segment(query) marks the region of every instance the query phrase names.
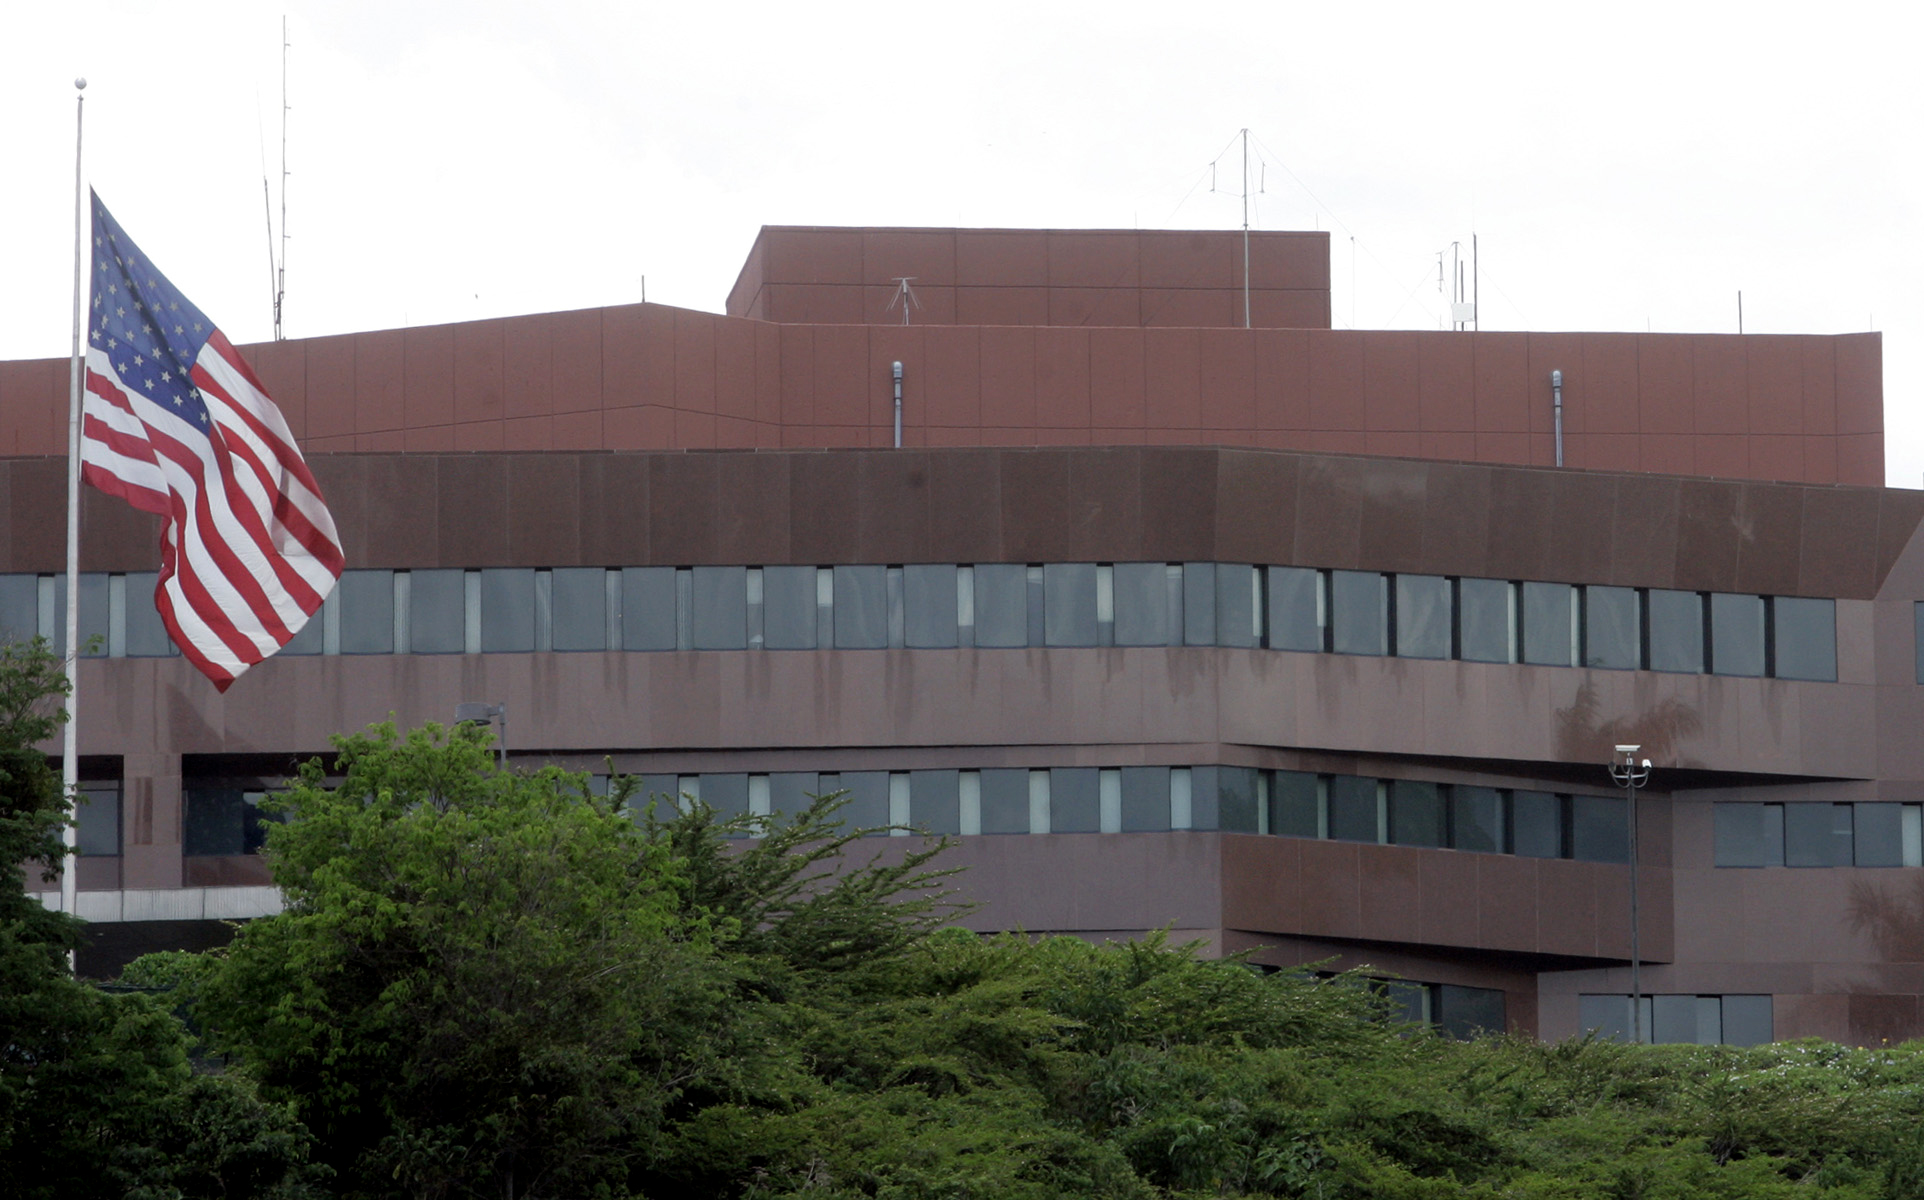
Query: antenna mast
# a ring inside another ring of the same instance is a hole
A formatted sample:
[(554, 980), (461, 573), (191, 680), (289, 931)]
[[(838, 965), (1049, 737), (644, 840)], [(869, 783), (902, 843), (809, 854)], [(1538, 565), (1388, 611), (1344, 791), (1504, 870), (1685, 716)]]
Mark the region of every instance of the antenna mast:
[(270, 251), (270, 266), (272, 270), (273, 303), (272, 308), (274, 341), (283, 340), (283, 307), (285, 288), (285, 265), (287, 236), (286, 221), (286, 181), (289, 175), (287, 167), (287, 63), (289, 46), (287, 20), (283, 14), (282, 27), (283, 38), (281, 70), (281, 167), (282, 183), (280, 201), (280, 230), (278, 259), (276, 261), (271, 208), (269, 223)]

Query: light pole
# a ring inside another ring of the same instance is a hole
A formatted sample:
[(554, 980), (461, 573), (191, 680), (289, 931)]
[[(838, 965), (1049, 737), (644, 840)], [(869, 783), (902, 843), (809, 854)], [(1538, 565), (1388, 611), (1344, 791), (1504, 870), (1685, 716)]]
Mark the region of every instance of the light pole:
[(1634, 745), (1615, 745), (1615, 756), (1608, 768), (1615, 783), (1628, 792), (1628, 841), (1630, 892), (1630, 929), (1632, 1042), (1637, 1045), (1642, 1042), (1639, 923), (1639, 860), (1637, 794), (1647, 783), (1652, 765), (1649, 759), (1636, 759), (1641, 746)]
[(456, 723), (471, 723), (487, 726), (499, 721), (499, 731), (496, 739), (499, 769), (506, 771), (507, 762), (506, 740), (507, 710), (506, 702), (491, 704), (480, 702), (462, 702), (457, 704), (454, 718)]

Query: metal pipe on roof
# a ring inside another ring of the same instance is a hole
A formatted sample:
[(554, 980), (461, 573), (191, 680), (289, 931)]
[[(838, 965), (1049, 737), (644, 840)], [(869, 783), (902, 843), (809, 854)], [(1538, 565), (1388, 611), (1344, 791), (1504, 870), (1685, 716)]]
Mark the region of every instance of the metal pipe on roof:
[(1555, 465), (1561, 468), (1564, 464), (1563, 435), (1563, 374), (1559, 368), (1551, 372), (1551, 381), (1553, 393), (1555, 444)]

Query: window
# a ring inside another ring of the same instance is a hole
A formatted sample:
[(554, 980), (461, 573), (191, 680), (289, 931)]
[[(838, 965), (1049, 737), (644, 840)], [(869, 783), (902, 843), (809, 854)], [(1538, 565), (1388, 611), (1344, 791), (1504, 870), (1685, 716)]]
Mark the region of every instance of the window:
[(1703, 673), (1705, 661), (1705, 598), (1699, 593), (1652, 589), (1647, 592), (1649, 664), (1651, 670), (1679, 673)]
[[(30, 641), (39, 634), (39, 578), (36, 574), (0, 574), (0, 640), (25, 642)], [(1924, 682), (1924, 670), (1920, 670), (1920, 682)]]
[(1583, 589), (1583, 663), (1586, 667), (1625, 670), (1638, 669), (1641, 656), (1641, 626), (1637, 592), (1634, 588), (1593, 586)]
[(1395, 648), (1397, 656), (1430, 659), (1449, 659), (1452, 651), (1451, 589), (1449, 580), (1438, 576), (1398, 575), (1396, 579), (1395, 632)]
[(483, 652), (532, 652), (535, 648), (536, 612), (536, 591), (535, 572), (530, 569), (485, 569), (480, 572), (480, 647)]
[(1191, 646), (1212, 646), (1217, 644), (1216, 597), (1216, 564), (1189, 562), (1182, 565), (1182, 598), (1183, 644)]
[(1778, 597), (1772, 600), (1774, 674), (1777, 678), (1834, 682), (1837, 678), (1835, 602), (1829, 599)]
[[(154, 597), (159, 578), (156, 572), (127, 573), (125, 581), (126, 654), (130, 657), (161, 657), (178, 654), (163, 622)], [(322, 652), (323, 614), (318, 610), (279, 654), (313, 654)]]
[(80, 788), (81, 803), (77, 807), (77, 853), (87, 857), (121, 855), (121, 789), (117, 783), (81, 783)]
[(408, 578), (409, 600), (408, 610), (409, 638), (408, 652), (419, 654), (461, 654), (466, 648), (466, 571), (452, 569), (412, 570)]
[(1334, 652), (1364, 655), (1381, 655), (1387, 652), (1387, 579), (1377, 572), (1333, 571), (1330, 577), (1331, 611), (1333, 631), (1332, 641)]
[(1026, 769), (985, 769), (980, 772), (980, 829), (983, 834), (1025, 834), (1030, 832), (1030, 772)]
[(1028, 645), (1027, 597), (1027, 570), (1021, 564), (977, 564), (974, 568), (974, 646), (989, 648), (1016, 648)]
[(1860, 867), (1924, 866), (1924, 807), (1915, 804), (1869, 802), (1853, 804), (1854, 834), (1854, 863)]
[(1575, 614), (1576, 590), (1572, 585), (1554, 583), (1526, 582), (1522, 585), (1522, 619), (1523, 661), (1532, 665), (1575, 666)]
[(847, 801), (838, 813), (848, 830), (869, 830), (871, 836), (885, 836), (890, 822), (890, 775), (885, 770), (821, 775), (818, 779), (822, 794), (844, 791), (848, 793)]
[(958, 567), (946, 564), (916, 564), (904, 567), (905, 645), (911, 648), (954, 648), (958, 643)]
[(1093, 833), (1100, 831), (1099, 778), (1096, 768), (1056, 768), (1049, 771), (1050, 829), (1052, 833)]
[(747, 646), (747, 569), (739, 566), (692, 567), (690, 616), (693, 650), (740, 650)]
[(1486, 852), (1503, 852), (1505, 845), (1502, 823), (1503, 808), (1501, 794), (1494, 788), (1471, 786), (1454, 786), (1450, 791), (1451, 845), (1457, 849)]
[(1269, 644), (1271, 648), (1281, 650), (1320, 652), (1325, 649), (1325, 628), (1322, 573), (1311, 569), (1290, 567), (1270, 567), (1268, 571), (1268, 606)]
[(344, 573), (337, 590), (341, 608), (340, 625), (340, 651), (344, 654), (389, 654), (394, 652), (395, 614), (394, 605), (395, 595), (394, 572), (387, 570), (355, 570)]
[(909, 824), (920, 830), (937, 835), (955, 835), (960, 833), (960, 805), (959, 770), (917, 770), (909, 773), (910, 791)]
[(1311, 772), (1275, 771), (1272, 779), (1270, 829), (1272, 833), (1285, 836), (1312, 838), (1325, 836), (1322, 790), (1323, 780)]
[(1120, 770), (1121, 798), (1120, 826), (1123, 831), (1168, 831), (1171, 827), (1170, 788), (1170, 767), (1125, 767)]
[(1853, 805), (1830, 803), (1790, 803), (1782, 806), (1784, 834), (1784, 864), (1793, 867), (1828, 867), (1853, 865)]
[[(1768, 995), (1682, 995), (1642, 996), (1640, 1028), (1646, 1043), (1748, 1046), (1766, 1044), (1772, 1040), (1772, 997)], [(1633, 1025), (1628, 994), (1579, 996), (1579, 1019), (1581, 1030), (1611, 1040), (1629, 1042)]]
[(1443, 796), (1439, 784), (1407, 780), (1395, 780), (1389, 786), (1389, 842), (1401, 845), (1443, 847), (1445, 829)]
[(1050, 646), (1069, 647), (1092, 647), (1097, 645), (1097, 601), (1096, 566), (1092, 563), (1053, 563), (1043, 567), (1045, 599), (1045, 643)]
[[(110, 578), (104, 573), (89, 572), (79, 575), (79, 636), (82, 657), (106, 657), (109, 652), (110, 617)], [(66, 646), (65, 621), (66, 575), (53, 575), (54, 589), (54, 621), (53, 636), (49, 639), (56, 654), (64, 655)]]
[(1263, 616), (1262, 575), (1255, 567), (1243, 564), (1218, 564), (1215, 573), (1216, 644), (1229, 647), (1255, 647), (1262, 644), (1262, 620)]
[(552, 646), (555, 651), (600, 651), (608, 649), (607, 629), (608, 571), (598, 568), (556, 568), (551, 576)]
[(1765, 603), (1760, 596), (1714, 593), (1710, 599), (1711, 671), (1717, 675), (1759, 677), (1765, 675)]
[(1260, 828), (1259, 772), (1252, 768), (1228, 766), (1196, 767), (1192, 770), (1194, 827), (1200, 829), (1217, 829), (1224, 832), (1257, 833)]
[(627, 651), (670, 651), (677, 648), (677, 594), (676, 571), (671, 567), (642, 567), (622, 570), (622, 645)]
[(262, 813), (259, 805), (268, 793), (256, 784), (226, 784), (211, 782), (189, 782), (183, 785), (183, 856), (232, 856), (258, 853), (265, 843), (265, 825), (280, 818)]
[(1338, 774), (1328, 780), (1328, 836), (1333, 839), (1376, 843), (1382, 841), (1378, 780)]
[(1165, 646), (1181, 640), (1171, 636), (1177, 632), (1171, 614), (1171, 603), (1167, 565), (1162, 563), (1118, 563), (1113, 570), (1114, 619), (1114, 644), (1118, 646)]
[(1576, 859), (1599, 862), (1624, 863), (1629, 862), (1628, 807), (1623, 796), (1578, 795), (1571, 797), (1571, 856)]
[(1783, 865), (1784, 860), (1784, 833), (1783, 806), (1778, 804), (1727, 802), (1714, 804), (1714, 863), (1720, 867), (1762, 867)]
[(1498, 663), (1516, 662), (1516, 607), (1515, 588), (1508, 581), (1466, 578), (1458, 581), (1458, 635), (1461, 658), (1467, 661)]
[(1564, 822), (1562, 798), (1556, 794), (1529, 790), (1518, 790), (1511, 794), (1511, 810), (1512, 852), (1521, 856), (1545, 858), (1559, 858), (1564, 856)]

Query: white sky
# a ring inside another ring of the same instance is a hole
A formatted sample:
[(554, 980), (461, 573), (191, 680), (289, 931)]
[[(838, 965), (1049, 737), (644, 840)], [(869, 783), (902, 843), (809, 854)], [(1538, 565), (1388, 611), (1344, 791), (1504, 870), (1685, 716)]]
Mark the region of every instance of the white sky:
[[(1604, 5), (974, 3), (946, 6), (351, 0), (288, 3), (15, 4), (0, 29), (0, 360), (65, 355), (70, 326), (74, 75), (87, 76), (87, 177), (150, 256), (239, 343), (272, 336), (262, 174), (279, 174), (280, 17), (289, 18), (287, 335), (301, 336), (619, 303), (648, 299), (718, 312), (760, 224), (1235, 227), (1240, 202), (1208, 191), (1207, 166), (1248, 126), (1268, 167), (1258, 227), (1332, 229), (1333, 312), (1338, 327), (1437, 328), (1436, 251), (1481, 236), (1484, 329), (1734, 331), (1740, 289), (1748, 332), (1884, 331), (1889, 482), (1915, 488), (1924, 477), (1924, 322), (1916, 26), (1896, 4)], [(1233, 191), (1239, 161), (1231, 151), (1218, 182)]]

